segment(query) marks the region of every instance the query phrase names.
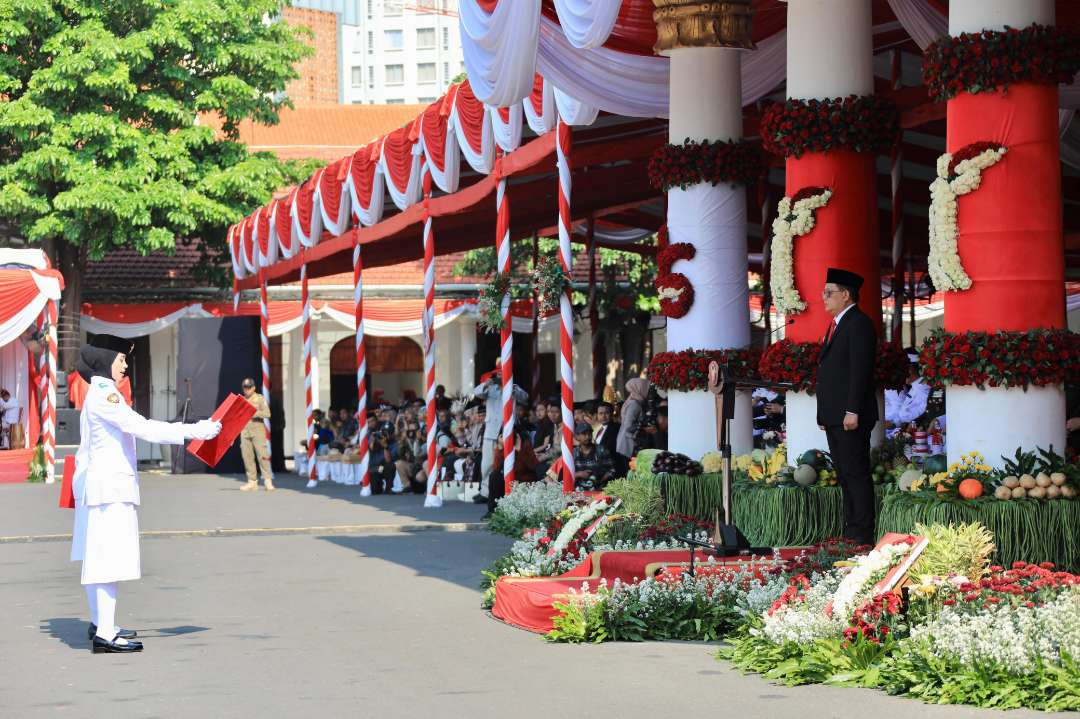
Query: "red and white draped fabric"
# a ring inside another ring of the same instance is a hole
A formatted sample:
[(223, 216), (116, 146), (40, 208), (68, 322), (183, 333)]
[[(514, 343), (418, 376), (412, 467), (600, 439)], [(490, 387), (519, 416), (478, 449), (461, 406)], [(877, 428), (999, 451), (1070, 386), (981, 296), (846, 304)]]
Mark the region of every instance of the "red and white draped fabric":
[(241, 258), (246, 270), (250, 274), (258, 273), (259, 269), (258, 253), (256, 247), (254, 233), (255, 219), (254, 214), (245, 218), (240, 225), (240, 234)]
[(279, 249), (276, 239), (273, 235), (271, 223), (271, 213), (273, 209), (273, 204), (260, 208), (253, 214), (253, 241), (256, 249), (258, 266), (266, 267), (278, 261)]
[(240, 231), (241, 223), (229, 227), (227, 231), (227, 243), (230, 253), (230, 257), (235, 278), (240, 279), (244, 279), (248, 274), (247, 268), (242, 258), (242, 250), (241, 233)]
[(422, 147), (427, 168), (434, 182), (443, 192), (450, 193), (456, 192), (459, 187), (461, 150), (450, 123), (455, 98), (460, 85), (452, 85), (443, 98), (429, 106), (421, 116), (418, 128), (418, 139)]
[(45, 363), (46, 387), (42, 395), (43, 407), (41, 414), (41, 435), (46, 468), (46, 483), (53, 483), (55, 475), (56, 445), (56, 404), (57, 382), (57, 359), (58, 355), (57, 338), (58, 301), (50, 298), (46, 304), (45, 340), (46, 346), (41, 356)]
[(338, 236), (343, 234), (349, 229), (351, 216), (350, 209), (350, 198), (349, 193), (344, 191), (345, 180), (348, 175), (348, 159), (344, 158), (329, 165), (320, 176), (316, 190), (316, 197), (315, 202), (319, 208), (323, 227), (333, 235)]
[(540, 0), (461, 0), (459, 7), (459, 23), (466, 70), (478, 98), (493, 106), (506, 107), (518, 102), (529, 94), (533, 84), (541, 4)]
[[(270, 401), (270, 361), (269, 338), (269, 311), (267, 295), (267, 287), (265, 275), (260, 272), (260, 337), (262, 380), (262, 394), (268, 405)], [(264, 418), (263, 422), (265, 427), (267, 447), (267, 454), (271, 457), (271, 426), (269, 418)]]
[(616, 23), (622, 6), (622, 0), (554, 0), (555, 8), (559, 19), (559, 23), (569, 42), (576, 48), (592, 48), (599, 47), (609, 40)]
[(51, 270), (21, 269), (0, 269), (0, 346), (5, 345), (15, 340), (42, 315), (49, 300), (59, 301), (63, 281), (58, 272)]
[(522, 102), (525, 118), (530, 129), (538, 135), (543, 135), (555, 128), (557, 119), (553, 85), (546, 80), (538, 73), (535, 77), (533, 91), (529, 97), (525, 98)]
[[(571, 291), (569, 286), (560, 299), (560, 361), (561, 407), (563, 433), (561, 445), (561, 455), (566, 471), (564, 475), (564, 490), (571, 493), (574, 489), (575, 471), (573, 452), (574, 419), (573, 414), (574, 391), (573, 356), (573, 317), (571, 301)], [(558, 210), (559, 256), (560, 265), (567, 276), (573, 277), (573, 255), (571, 245), (572, 226), (570, 206), (572, 176), (569, 160), (572, 143), (572, 132), (569, 125), (560, 120), (557, 131)]]
[(495, 157), (495, 144), (491, 123), (488, 117), (489, 109), (477, 99), (469, 82), (464, 82), (459, 86), (454, 98), (449, 120), (450, 130), (455, 136), (463, 156), (472, 169), (483, 174), (489, 174), (494, 167)]
[(596, 119), (599, 113), (599, 107), (584, 103), (555, 87), (553, 94), (556, 107), (557, 118), (569, 125), (576, 126), (587, 126), (592, 124)]
[[(514, 464), (516, 459), (514, 430), (515, 422), (515, 401), (513, 389), (513, 339), (510, 294), (509, 287), (502, 300), (502, 325), (500, 333), (500, 350), (502, 394), (504, 465), (503, 472), (506, 494), (511, 493), (515, 477)], [(509, 276), (511, 270), (510, 247), (510, 211), (506, 177), (499, 176), (496, 194), (497, 209), (496, 232), (497, 270)]]
[(135, 304), (100, 304), (84, 303), (82, 307), (81, 329), (94, 334), (109, 334), (126, 338), (145, 336), (167, 328), (184, 318), (204, 318), (212, 316), (198, 303), (157, 303)]
[(410, 140), (411, 126), (406, 126), (387, 134), (383, 139), (379, 167), (387, 181), (385, 185), (394, 204), (400, 209), (404, 210), (419, 201), (421, 192), (421, 179), (422, 151), (419, 145)]
[(509, 107), (503, 107), (499, 108), (489, 107), (487, 115), (490, 119), (496, 144), (505, 152), (511, 152), (519, 147), (521, 143), (523, 126), (523, 106), (517, 102)]
[(299, 186), (293, 198), (291, 209), (293, 237), (304, 247), (313, 247), (320, 241), (322, 230), (320, 212), (316, 206), (316, 191), (325, 169), (319, 169), (314, 175)]
[[(531, 329), (533, 372), (531, 380), (530, 397), (535, 402), (540, 398), (541, 380), (540, 355), (539, 348), (540, 322), (539, 299), (535, 287), (532, 294), (532, 325)], [(533, 238), (533, 268), (539, 264), (539, 237), (534, 233)]]
[(305, 413), (307, 467), (309, 481), (317, 481), (317, 474), (315, 444), (314, 409), (314, 389), (312, 385), (312, 371), (313, 351), (311, 333), (311, 304), (310, 299), (307, 262), (301, 265), (301, 292), (303, 359), (304, 365)]
[(293, 187), (285, 198), (276, 200), (271, 204), (271, 232), (278, 245), (280, 255), (287, 259), (295, 256), (301, 245), (292, 232), (292, 219), (291, 210), (298, 189)]
[(423, 259), (424, 277), (423, 283), (424, 305), (422, 317), (423, 343), (423, 358), (425, 389), (426, 421), (426, 447), (429, 472), (428, 483), (428, 491), (425, 498), (425, 507), (440, 507), (443, 499), (437, 494), (438, 464), (436, 437), (435, 360), (434, 300), (435, 296), (435, 255), (432, 219), (427, 212), (431, 197), (432, 179), (430, 172), (425, 171), (423, 181), (424, 200)]
[(372, 226), (381, 220), (384, 207), (384, 179), (379, 167), (379, 160), (382, 146), (381, 141), (376, 141), (360, 149), (351, 156), (346, 183), (350, 194), (352, 211), (358, 222), (365, 226)]
[(369, 469), (369, 436), (367, 424), (366, 360), (365, 343), (365, 324), (362, 281), (362, 248), (357, 234), (353, 254), (354, 284), (353, 314), (355, 327), (356, 381), (358, 400), (357, 419), (359, 427), (357, 441), (360, 456), (361, 484), (361, 496), (371, 496)]

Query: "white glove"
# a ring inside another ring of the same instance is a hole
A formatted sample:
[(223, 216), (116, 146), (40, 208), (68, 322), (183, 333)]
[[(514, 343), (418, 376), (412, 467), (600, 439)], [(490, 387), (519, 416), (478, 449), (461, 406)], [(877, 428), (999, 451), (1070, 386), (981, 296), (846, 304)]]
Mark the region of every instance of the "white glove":
[(205, 419), (192, 424), (185, 425), (185, 439), (209, 440), (217, 437), (220, 432), (222, 427), (220, 422), (215, 420)]

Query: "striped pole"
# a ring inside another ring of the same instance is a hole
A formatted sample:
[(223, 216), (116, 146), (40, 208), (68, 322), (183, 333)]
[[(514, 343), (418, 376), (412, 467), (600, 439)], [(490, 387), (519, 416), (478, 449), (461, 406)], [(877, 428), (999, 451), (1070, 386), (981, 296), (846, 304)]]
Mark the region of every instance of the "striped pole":
[[(531, 398), (534, 403), (539, 399), (541, 388), (541, 378), (539, 340), (539, 325), (540, 313), (538, 293), (534, 290), (532, 297), (533, 307), (532, 342), (533, 371), (531, 385)], [(538, 235), (534, 233), (533, 238), (533, 267), (536, 268), (539, 262), (539, 240)]]
[[(513, 389), (513, 363), (512, 356), (513, 344), (512, 321), (510, 306), (510, 291), (508, 287), (501, 304), (502, 316), (502, 326), (500, 334), (501, 346), (501, 364), (504, 462), (503, 470), (505, 493), (510, 494), (514, 483), (515, 445), (514, 427), (515, 423), (515, 405)], [(496, 232), (497, 270), (508, 276), (511, 271), (510, 248), (510, 209), (507, 194), (507, 180), (500, 175), (497, 184), (497, 211)]]
[(362, 480), (361, 481), (361, 496), (371, 496), (369, 469), (369, 440), (367, 423), (366, 362), (362, 286), (362, 259), (359, 233), (354, 231), (355, 240), (353, 258), (354, 280), (354, 312), (356, 332), (355, 339), (357, 373), (356, 380), (358, 399), (357, 419), (358, 423), (358, 442)]
[[(891, 320), (891, 340), (899, 346), (903, 344), (902, 339), (904, 292), (904, 238), (902, 181), (903, 177), (902, 165), (903, 164), (902, 133), (891, 152), (891, 226), (893, 274), (892, 284), (894, 305)], [(893, 89), (898, 90), (902, 87), (901, 54), (899, 49), (894, 49), (892, 56), (891, 76)]]
[(435, 280), (434, 243), (432, 221), (429, 212), (429, 207), (432, 191), (432, 179), (430, 168), (425, 164), (422, 180), (424, 196), (423, 259), (424, 277), (423, 283), (424, 303), (422, 319), (426, 414), (426, 444), (429, 474), (428, 483), (428, 492), (425, 498), (425, 507), (438, 507), (442, 505), (442, 499), (437, 495), (438, 463), (436, 436), (435, 364), (435, 339), (434, 316)]
[(55, 481), (56, 441), (55, 430), (56, 422), (57, 360), (58, 349), (57, 344), (57, 331), (58, 309), (56, 300), (48, 300), (45, 309), (47, 313), (46, 332), (45, 337), (47, 345), (42, 357), (47, 357), (47, 378), (46, 390), (43, 396), (45, 402), (46, 410), (42, 416), (43, 445), (46, 465), (46, 482), (51, 483)]
[(238, 279), (234, 274), (232, 285), (233, 311), (234, 314), (238, 312), (240, 297), (240, 293), (238, 283)]
[(315, 444), (314, 409), (312, 379), (312, 368), (313, 350), (311, 336), (311, 308), (307, 262), (301, 264), (301, 276), (302, 328), (304, 375), (304, 381), (306, 408), (305, 420), (306, 424), (306, 442), (308, 462), (307, 461), (309, 483), (317, 483), (317, 474)]
[[(560, 351), (561, 359), (560, 372), (563, 431), (561, 454), (566, 472), (564, 479), (564, 490), (572, 493), (575, 483), (575, 470), (573, 452), (573, 413), (574, 391), (573, 362), (573, 319), (571, 301), (571, 290), (569, 285), (560, 300)], [(572, 277), (573, 259), (571, 245), (571, 234), (572, 230), (570, 208), (571, 186), (572, 181), (569, 157), (572, 146), (571, 127), (560, 118), (558, 122), (556, 147), (558, 176), (558, 211), (559, 257), (562, 268), (568, 277)]]
[[(269, 407), (270, 399), (270, 371), (269, 328), (269, 318), (266, 276), (261, 271), (259, 275), (260, 291), (260, 333), (262, 380), (262, 394)], [(271, 441), (271, 430), (270, 417), (263, 420), (266, 436), (266, 450), (268, 456), (272, 456)]]
[[(48, 379), (48, 359), (45, 347), (37, 358), (36, 377), (36, 384), (38, 395), (38, 406), (41, 431), (43, 435), (48, 409), (48, 393), (47, 389)], [(36, 320), (36, 326), (39, 336), (46, 332), (48, 315), (47, 309), (43, 308)]]
[(604, 378), (601, 365), (601, 352), (602, 346), (599, 328), (599, 316), (597, 304), (597, 249), (595, 241), (595, 226), (594, 219), (590, 217), (587, 225), (589, 288), (588, 300), (589, 304), (589, 315), (591, 342), (591, 360), (593, 383), (593, 398), (599, 398), (602, 393)]

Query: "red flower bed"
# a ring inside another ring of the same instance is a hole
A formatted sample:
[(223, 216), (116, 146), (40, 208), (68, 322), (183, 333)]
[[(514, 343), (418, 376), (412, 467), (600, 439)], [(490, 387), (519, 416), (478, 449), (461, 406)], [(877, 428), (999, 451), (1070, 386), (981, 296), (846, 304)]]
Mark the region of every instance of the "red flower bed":
[(749, 185), (755, 183), (765, 173), (765, 165), (760, 150), (747, 141), (692, 141), (688, 140), (679, 145), (669, 144), (657, 149), (650, 159), (648, 170), (651, 184), (656, 189), (665, 192), (674, 187), (686, 189), (696, 184), (707, 182), (713, 185), (724, 183)]
[(899, 628), (902, 618), (900, 597), (890, 591), (874, 597), (855, 610), (850, 624), (843, 632), (846, 643), (853, 643), (861, 638), (878, 645)]
[[(762, 356), (759, 367), (762, 379), (773, 382), (784, 382), (794, 384), (793, 391), (815, 392), (821, 343), (817, 342), (799, 343), (785, 339), (771, 345)], [(905, 386), (909, 364), (907, 356), (902, 349), (892, 344), (879, 344), (875, 365), (875, 381), (877, 386), (884, 389), (897, 389)]]
[(898, 111), (894, 103), (880, 96), (852, 96), (821, 100), (789, 100), (769, 106), (763, 113), (761, 127), (764, 148), (771, 153), (787, 157), (799, 157), (806, 153), (845, 149), (861, 152), (883, 152), (889, 150), (898, 140), (900, 131)]
[(962, 386), (1022, 388), (1063, 384), (1080, 381), (1080, 335), (1064, 330), (1037, 329), (1026, 332), (969, 332), (961, 334), (949, 333), (939, 329), (934, 331), (924, 342), (920, 351), (920, 373), (927, 382), (935, 386), (954, 385)]
[(984, 30), (978, 33), (964, 33), (958, 36), (942, 38), (927, 48), (924, 54), (923, 79), (930, 95), (939, 100), (948, 100), (963, 92), (975, 93), (991, 91), (1017, 83), (1052, 85), (1071, 82), (1080, 67), (1080, 33), (1070, 29), (1033, 24), (1023, 29), (1009, 28), (1003, 31)]
[(1080, 585), (1080, 576), (1062, 571), (1055, 571), (1053, 563), (1045, 562), (1038, 565), (1021, 562), (1016, 562), (1008, 569), (998, 566), (992, 566), (987, 576), (975, 582), (968, 582), (957, 586), (946, 585), (951, 597), (944, 600), (944, 604), (976, 612), (996, 604), (1033, 607), (1041, 605), (1056, 598), (1061, 591), (1069, 586)]
[(648, 365), (647, 376), (651, 383), (660, 389), (684, 391), (707, 390), (709, 364), (714, 360), (722, 367), (728, 367), (734, 376), (741, 377), (757, 377), (761, 354), (759, 350), (752, 348), (744, 348), (720, 350), (696, 350), (691, 348), (680, 352), (666, 352), (655, 354)]

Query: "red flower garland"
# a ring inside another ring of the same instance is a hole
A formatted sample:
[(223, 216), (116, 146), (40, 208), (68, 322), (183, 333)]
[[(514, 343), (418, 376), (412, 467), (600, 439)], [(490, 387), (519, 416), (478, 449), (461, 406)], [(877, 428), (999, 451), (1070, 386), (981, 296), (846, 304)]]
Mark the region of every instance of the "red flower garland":
[[(773, 344), (763, 353), (759, 367), (761, 377), (767, 381), (792, 383), (792, 391), (815, 393), (820, 352), (822, 346), (820, 342), (796, 342), (785, 339)], [(883, 389), (899, 389), (905, 385), (910, 362), (905, 352), (894, 344), (888, 343), (879, 345), (875, 363), (875, 384)]]
[(806, 153), (846, 149), (858, 152), (881, 152), (889, 150), (898, 140), (900, 131), (898, 110), (893, 102), (882, 97), (850, 95), (844, 98), (801, 100), (792, 99), (769, 106), (763, 113), (760, 129), (764, 147), (769, 152), (785, 157), (799, 157)]
[(752, 185), (765, 173), (765, 166), (760, 150), (747, 141), (705, 141), (699, 142), (687, 140), (680, 145), (668, 144), (657, 149), (650, 159), (648, 170), (651, 185), (658, 190), (665, 192), (674, 187), (686, 189), (696, 184), (707, 182), (713, 185), (722, 183)]
[(929, 93), (936, 100), (948, 100), (963, 92), (976, 94), (1019, 83), (1050, 85), (1070, 83), (1080, 67), (1080, 33), (1069, 29), (1033, 24), (1023, 29), (1009, 28), (1003, 31), (986, 30), (976, 33), (964, 33), (958, 36), (942, 38), (927, 48), (924, 54), (923, 79)]
[(691, 260), (697, 252), (691, 243), (674, 243), (662, 247), (657, 254), (657, 276), (653, 284), (659, 294), (668, 288), (678, 293), (676, 297), (664, 296), (660, 298), (661, 313), (670, 318), (677, 319), (685, 316), (692, 306), (694, 298), (693, 286), (685, 275), (671, 272), (673, 264), (679, 260)]
[(719, 350), (697, 350), (690, 348), (679, 352), (662, 352), (653, 356), (647, 368), (647, 377), (653, 385), (662, 390), (692, 391), (708, 389), (708, 374), (710, 362), (715, 361), (722, 367), (727, 367), (738, 377), (757, 377), (761, 353), (755, 348), (742, 348)]
[(920, 373), (928, 383), (936, 386), (953, 385), (962, 386), (1022, 388), (1080, 382), (1080, 335), (1064, 329), (1036, 329), (1025, 332), (971, 332), (956, 334), (939, 329), (931, 333), (920, 348)]

